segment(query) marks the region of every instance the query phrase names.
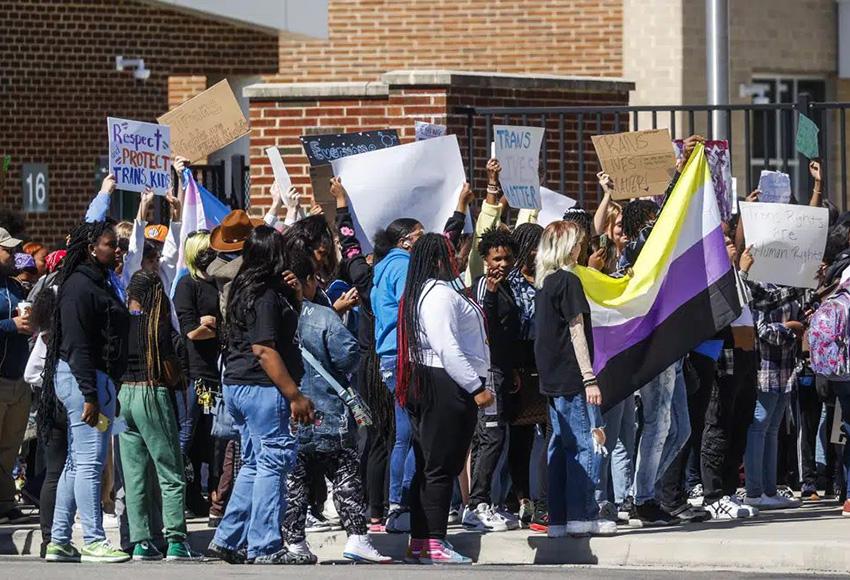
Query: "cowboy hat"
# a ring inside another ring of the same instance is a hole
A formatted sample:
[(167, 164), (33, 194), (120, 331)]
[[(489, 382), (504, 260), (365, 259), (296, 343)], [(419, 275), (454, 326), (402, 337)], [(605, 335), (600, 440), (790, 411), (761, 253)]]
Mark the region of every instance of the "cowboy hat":
[(238, 252), (242, 250), (245, 242), (255, 227), (263, 224), (263, 220), (254, 218), (250, 218), (244, 210), (233, 210), (223, 218), (220, 224), (213, 229), (210, 235), (210, 247), (217, 252), (223, 253)]

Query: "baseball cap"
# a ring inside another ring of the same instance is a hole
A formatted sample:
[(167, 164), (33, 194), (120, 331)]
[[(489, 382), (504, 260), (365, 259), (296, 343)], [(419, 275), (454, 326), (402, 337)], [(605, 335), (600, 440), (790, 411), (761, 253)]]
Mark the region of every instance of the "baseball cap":
[(168, 227), (161, 224), (151, 225), (146, 226), (145, 231), (145, 238), (149, 240), (160, 242), (164, 242), (166, 237), (168, 233)]
[(22, 244), (22, 240), (12, 237), (6, 229), (0, 227), (0, 247), (7, 249), (13, 249)]

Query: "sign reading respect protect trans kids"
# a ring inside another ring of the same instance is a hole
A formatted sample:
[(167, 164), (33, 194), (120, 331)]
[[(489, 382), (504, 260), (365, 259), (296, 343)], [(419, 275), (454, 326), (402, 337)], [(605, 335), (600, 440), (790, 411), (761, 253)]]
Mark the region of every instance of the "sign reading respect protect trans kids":
[(542, 205), (540, 189), (539, 163), (540, 149), (545, 129), (541, 127), (527, 127), (494, 125), (495, 156), (501, 164), (500, 183), (503, 191), (511, 207), (518, 208), (541, 209)]
[(170, 144), (170, 130), (168, 126), (111, 117), (107, 119), (109, 140), (109, 171), (115, 175), (117, 189), (140, 192), (149, 187), (158, 195), (165, 195), (171, 187), (171, 170), (172, 160)]

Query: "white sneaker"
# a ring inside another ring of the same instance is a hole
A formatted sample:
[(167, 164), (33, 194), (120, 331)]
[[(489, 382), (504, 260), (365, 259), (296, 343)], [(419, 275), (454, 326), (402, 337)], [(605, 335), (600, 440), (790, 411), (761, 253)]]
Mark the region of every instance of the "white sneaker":
[(738, 516), (740, 518), (748, 518), (758, 516), (759, 512), (758, 508), (754, 506), (750, 505), (746, 505), (737, 495), (732, 495), (734, 496), (729, 496), (729, 501), (733, 503), (739, 507)]
[(731, 500), (729, 496), (724, 496), (718, 500), (703, 506), (710, 515), (712, 519), (721, 520), (727, 520), (740, 519), (749, 517), (748, 511)]
[(547, 533), (548, 538), (563, 538), (567, 536), (567, 525), (549, 525)]
[(343, 554), (344, 558), (359, 562), (382, 564), (387, 564), (392, 562), (392, 558), (381, 554), (372, 544), (369, 535), (353, 535), (348, 538)]
[(778, 495), (772, 496), (768, 496), (763, 493), (760, 497), (756, 498), (747, 497), (744, 501), (745, 505), (753, 506), (761, 510), (773, 510), (799, 507), (800, 503), (798, 499), (786, 498)]
[(120, 517), (114, 514), (108, 514), (104, 513), (103, 515), (102, 524), (104, 529), (120, 529)]
[(480, 503), (475, 509), (465, 508), (462, 523), (465, 528), (478, 531), (487, 532), (503, 532), (509, 529), (505, 520), (501, 517), (486, 503)]
[(604, 519), (598, 519), (591, 522), (590, 534), (593, 536), (614, 536), (617, 532), (617, 525), (615, 521)]
[(503, 507), (493, 508), (494, 513), (504, 521), (506, 525), (508, 530), (515, 530), (520, 528), (520, 521), (518, 517), (514, 514), (508, 510)]
[(287, 551), (294, 554), (311, 558), (312, 559), (318, 559), (315, 555), (311, 550), (309, 545), (305, 539), (300, 542), (286, 545)]
[(571, 536), (585, 536), (590, 534), (593, 528), (594, 521), (588, 521), (567, 521), (566, 528), (567, 534)]
[(410, 515), (409, 511), (405, 511), (400, 508), (391, 509), (386, 521), (385, 530), (388, 533), (410, 533)]

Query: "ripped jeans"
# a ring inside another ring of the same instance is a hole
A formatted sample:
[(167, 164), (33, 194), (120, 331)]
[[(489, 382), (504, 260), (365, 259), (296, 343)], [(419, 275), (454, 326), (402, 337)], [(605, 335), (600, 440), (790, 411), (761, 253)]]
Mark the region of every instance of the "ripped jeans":
[(569, 521), (587, 521), (597, 519), (599, 509), (595, 497), (595, 490), (598, 482), (603, 455), (600, 449), (596, 451), (591, 429), (603, 426), (602, 414), (599, 407), (588, 404), (583, 390), (573, 395), (550, 398), (549, 411), (553, 432), (548, 449), (548, 501), (550, 525), (564, 525)]

